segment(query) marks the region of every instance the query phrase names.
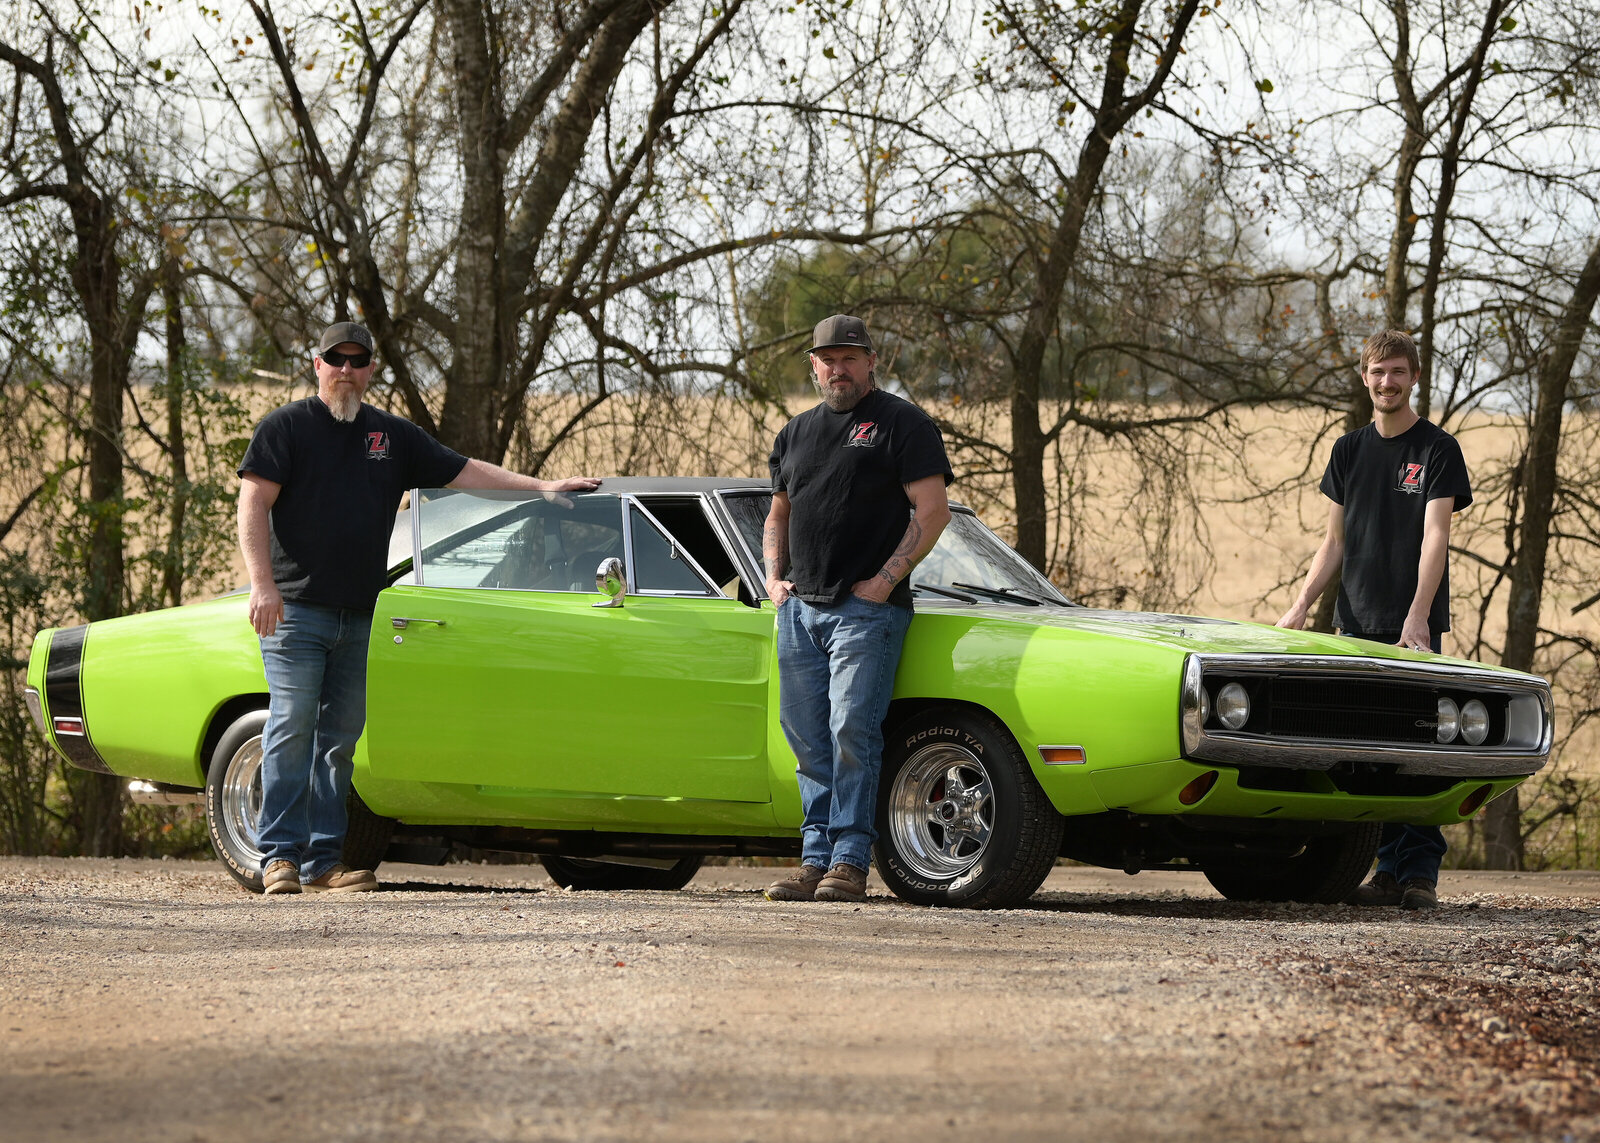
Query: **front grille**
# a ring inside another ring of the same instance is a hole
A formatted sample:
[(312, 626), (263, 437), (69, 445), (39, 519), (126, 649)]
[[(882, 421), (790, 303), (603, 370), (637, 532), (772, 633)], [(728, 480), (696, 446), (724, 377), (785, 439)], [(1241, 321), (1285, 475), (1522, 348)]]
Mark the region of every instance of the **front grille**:
[[(1322, 784), (1309, 792), (1407, 790), (1417, 795), (1426, 784), (1393, 783), (1388, 776), (1450, 778), (1521, 777), (1535, 772), (1547, 763), (1552, 735), (1549, 685), (1535, 676), (1436, 660), (1410, 662), (1354, 656), (1236, 653), (1192, 653), (1185, 662), (1179, 712), (1184, 758), (1239, 766), (1323, 772)], [(1444, 698), (1461, 707), (1478, 700), (1488, 709), (1488, 732), (1481, 744), (1468, 744), (1459, 734), (1439, 743), (1439, 704)], [(1374, 768), (1341, 773), (1328, 789), (1329, 769), (1347, 764)], [(1229, 726), (1246, 707), (1230, 689), (1246, 691), (1248, 713), (1242, 726)]]
[(1261, 731), (1274, 736), (1331, 740), (1361, 740), (1419, 744), (1434, 742), (1437, 724), (1437, 699), (1434, 690), (1396, 684), (1391, 680), (1372, 680), (1345, 678), (1264, 678)]

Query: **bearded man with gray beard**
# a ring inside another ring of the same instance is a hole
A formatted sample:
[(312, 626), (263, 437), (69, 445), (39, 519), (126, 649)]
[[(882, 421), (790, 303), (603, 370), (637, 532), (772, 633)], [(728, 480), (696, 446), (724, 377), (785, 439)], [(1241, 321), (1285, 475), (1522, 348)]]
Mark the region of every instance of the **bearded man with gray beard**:
[(263, 891), (269, 896), (314, 891), (354, 892), (377, 888), (373, 871), (348, 869), (341, 861), (354, 747), (364, 726), (367, 649), (375, 600), (385, 585), (389, 539), (401, 498), (408, 489), (440, 487), (540, 492), (587, 491), (600, 485), (594, 478), (543, 481), (457, 454), (411, 422), (362, 402), (376, 370), (373, 335), (358, 323), (340, 322), (326, 328), (313, 355), (318, 393), (269, 413), (257, 428), (239, 468), (238, 538), (250, 580), (249, 618), (259, 637), (269, 694), (268, 720), (263, 731), (258, 845), (262, 852)]
[(779, 432), (769, 461), (773, 492), (763, 543), (768, 595), (775, 605), (781, 727), (797, 758), (797, 777), (803, 810), (801, 866), (766, 889), (767, 899), (789, 901), (855, 901), (866, 896), (883, 746), (883, 725), (912, 611), (911, 572), (932, 548), (951, 517), (945, 487), (954, 479), (937, 425), (917, 407), (876, 387), (876, 355), (866, 324), (853, 315), (834, 315), (816, 325), (808, 355), (821, 403), (793, 419)]

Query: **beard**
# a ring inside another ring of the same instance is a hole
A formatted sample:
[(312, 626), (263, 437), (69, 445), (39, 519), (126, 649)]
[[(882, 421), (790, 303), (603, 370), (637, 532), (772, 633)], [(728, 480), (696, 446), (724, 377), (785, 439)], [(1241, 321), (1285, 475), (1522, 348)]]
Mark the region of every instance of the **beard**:
[(864, 384), (859, 387), (853, 385), (844, 389), (838, 388), (813, 378), (821, 400), (834, 412), (844, 412), (853, 409), (871, 390), (875, 382), (875, 371), (870, 371)]
[(361, 405), (361, 393), (348, 390), (340, 391), (336, 390), (332, 397), (324, 401), (335, 419), (344, 423), (349, 423), (354, 421)]

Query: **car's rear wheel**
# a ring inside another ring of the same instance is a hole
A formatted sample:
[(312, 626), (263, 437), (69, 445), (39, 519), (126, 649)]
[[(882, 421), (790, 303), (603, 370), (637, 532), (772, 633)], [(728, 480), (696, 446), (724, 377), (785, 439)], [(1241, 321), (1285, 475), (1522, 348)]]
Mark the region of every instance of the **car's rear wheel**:
[[(261, 736), (268, 716), (265, 710), (254, 710), (239, 717), (223, 735), (213, 753), (207, 773), (205, 792), (208, 829), (215, 853), (233, 878), (250, 891), (261, 892), (262, 884), (257, 827), (261, 802)], [(352, 789), (347, 803), (348, 825), (342, 860), (353, 869), (373, 869), (380, 863), (391, 839), (394, 822), (372, 812)]]
[(1051, 804), (1032, 773), (1024, 755), (1002, 723), (985, 712), (968, 708), (929, 708), (909, 717), (887, 736), (877, 814), (878, 839), (875, 850), (879, 873), (895, 895), (917, 904), (991, 908), (1011, 907), (1029, 899), (1047, 876), (1060, 849), (1064, 821)]
[(1230, 900), (1283, 901), (1332, 904), (1343, 901), (1362, 883), (1376, 856), (1382, 829), (1381, 823), (1360, 823), (1337, 833), (1309, 837), (1303, 850), (1293, 858), (1249, 865), (1232, 862), (1205, 867), (1205, 877), (1219, 893)]
[(696, 856), (658, 863), (644, 859), (633, 860), (620, 858), (596, 859), (544, 856), (540, 860), (549, 876), (561, 887), (577, 890), (641, 890), (674, 891), (682, 888), (690, 882), (700, 869), (703, 858)]

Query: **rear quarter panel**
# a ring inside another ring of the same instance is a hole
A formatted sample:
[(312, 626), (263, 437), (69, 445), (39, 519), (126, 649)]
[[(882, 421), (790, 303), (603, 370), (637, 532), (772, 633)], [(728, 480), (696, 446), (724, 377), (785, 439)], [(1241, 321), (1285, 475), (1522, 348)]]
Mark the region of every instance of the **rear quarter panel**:
[(259, 694), (265, 704), (266, 687), (258, 643), (248, 620), (248, 596), (238, 595), (194, 605), (91, 623), (84, 645), (81, 682), (86, 726), (95, 749), (115, 773), (125, 776), (189, 786), (203, 785), (205, 765), (200, 753), (211, 719), (224, 702), (239, 695)]

